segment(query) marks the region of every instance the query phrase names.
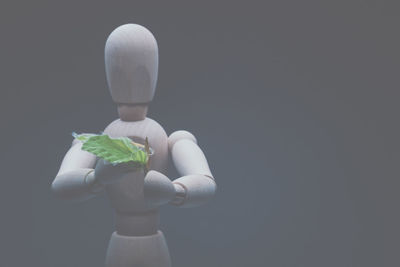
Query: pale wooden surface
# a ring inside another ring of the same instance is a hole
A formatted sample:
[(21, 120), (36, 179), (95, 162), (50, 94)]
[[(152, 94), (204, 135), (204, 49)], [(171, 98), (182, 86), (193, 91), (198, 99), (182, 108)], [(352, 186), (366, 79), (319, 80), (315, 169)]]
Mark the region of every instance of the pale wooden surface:
[(115, 29), (109, 36), (106, 42), (105, 51), (105, 60), (106, 74), (109, 87), (114, 102), (119, 103), (131, 104), (138, 103), (147, 103), (151, 101), (154, 95), (157, 80), (158, 70), (158, 47), (155, 39), (151, 32), (142, 26), (135, 24), (125, 24)]
[(171, 152), (172, 157), (175, 167), (179, 173), (179, 174), (183, 176), (193, 174), (197, 174), (206, 175), (212, 177), (211, 171), (210, 171), (207, 160), (204, 154), (198, 145), (192, 141), (187, 139), (183, 139), (176, 142), (173, 146)]
[(112, 234), (107, 252), (106, 261), (106, 267), (171, 267), (171, 262), (167, 245), (163, 233), (159, 230), (156, 234), (147, 236), (122, 236), (115, 233)]
[(93, 180), (87, 179), (92, 172), (96, 161), (96, 156), (81, 149), (83, 143), (74, 141), (71, 147), (64, 157), (59, 170), (52, 184), (52, 191), (58, 196), (65, 199), (74, 200), (85, 200), (95, 196), (97, 192), (93, 191), (92, 188)]
[(197, 140), (191, 132), (183, 131), (178, 131), (171, 134), (168, 140), (173, 162), (178, 172), (182, 177), (175, 180), (172, 182), (176, 185), (177, 197), (172, 203), (181, 207), (192, 207), (204, 204), (212, 198), (216, 191), (216, 184), (209, 168), (207, 160), (203, 152), (197, 144)]
[[(104, 132), (112, 137), (129, 137), (134, 141), (143, 144), (147, 136), (150, 147), (154, 150), (154, 155), (150, 157), (150, 164), (149, 169), (164, 173), (165, 173), (167, 167), (169, 154), (168, 153), (168, 138), (163, 128), (156, 122), (149, 118), (144, 119), (146, 120), (127, 122), (117, 119), (105, 128)], [(143, 171), (138, 171), (133, 174), (131, 172), (128, 176), (113, 184), (105, 186), (112, 204), (117, 211), (122, 212), (134, 212), (146, 210), (147, 208), (144, 197), (144, 179), (145, 175)]]
[[(146, 117), (147, 105), (153, 98), (157, 79), (158, 65), (158, 48), (154, 36), (144, 27), (134, 24), (125, 24), (112, 31), (106, 42), (105, 53), (106, 74), (112, 98), (118, 105), (120, 118), (108, 125), (103, 132), (113, 137), (128, 137), (137, 143), (144, 144), (147, 137), (154, 154), (150, 158), (149, 171), (135, 170), (125, 174), (119, 179), (113, 182), (98, 186), (94, 169), (96, 156), (81, 150), (81, 143), (74, 141), (73, 145), (66, 155), (52, 186), (53, 191), (62, 197), (81, 200), (89, 198), (105, 189), (115, 211), (116, 232), (112, 235), (107, 252), (106, 267), (146, 266), (151, 267), (171, 267), (168, 249), (163, 234), (158, 230), (159, 218), (158, 206), (169, 203), (183, 207), (198, 206), (208, 201), (215, 194), (216, 184), (210, 170), (206, 159), (193, 134), (186, 131), (176, 131), (168, 137), (163, 128), (155, 121)], [(170, 153), (175, 166), (181, 176), (173, 182), (165, 175), (169, 159)]]

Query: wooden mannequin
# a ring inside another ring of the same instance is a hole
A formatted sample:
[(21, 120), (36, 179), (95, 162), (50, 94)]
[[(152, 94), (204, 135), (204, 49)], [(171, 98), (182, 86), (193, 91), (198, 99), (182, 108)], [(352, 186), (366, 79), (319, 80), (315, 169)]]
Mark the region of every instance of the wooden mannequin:
[[(107, 253), (106, 267), (171, 267), (168, 249), (162, 232), (158, 230), (159, 206), (169, 204), (181, 207), (193, 207), (203, 204), (213, 196), (216, 190), (216, 184), (208, 166), (207, 161), (194, 136), (186, 131), (177, 131), (168, 136), (160, 125), (155, 121), (146, 117), (148, 105), (154, 96), (158, 69), (158, 48), (154, 36), (144, 27), (134, 24), (126, 24), (115, 29), (107, 39), (105, 50), (105, 59), (107, 80), (113, 101), (118, 105), (119, 118), (107, 126), (103, 132), (113, 137), (127, 136), (137, 143), (144, 144), (146, 137), (154, 153), (150, 158), (150, 171), (146, 173), (142, 170), (125, 168), (126, 166), (114, 166), (81, 149), (82, 143), (76, 139), (64, 157), (59, 171), (52, 184), (52, 191), (60, 197), (72, 200), (85, 200), (104, 192), (108, 195), (115, 212), (116, 231), (112, 234)], [(172, 181), (164, 175), (169, 161), (169, 154), (181, 178)]]

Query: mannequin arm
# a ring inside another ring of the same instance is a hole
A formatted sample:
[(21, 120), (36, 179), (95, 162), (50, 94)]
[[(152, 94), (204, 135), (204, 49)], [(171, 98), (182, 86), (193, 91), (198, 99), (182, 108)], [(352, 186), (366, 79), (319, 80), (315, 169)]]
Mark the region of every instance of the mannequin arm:
[(82, 144), (79, 140), (74, 140), (71, 147), (64, 157), (57, 175), (52, 183), (52, 191), (61, 198), (72, 200), (86, 200), (98, 194), (103, 188), (95, 183), (94, 168), (96, 161), (96, 156), (85, 151), (81, 150)]
[(175, 197), (171, 203), (178, 206), (185, 207), (192, 207), (201, 205), (208, 201), (215, 194), (216, 188), (216, 184), (208, 165), (206, 158), (204, 154), (197, 144), (197, 141), (193, 135), (186, 131), (177, 131), (170, 135), (168, 139), (169, 146), (174, 164), (181, 177), (173, 181), (176, 193)]

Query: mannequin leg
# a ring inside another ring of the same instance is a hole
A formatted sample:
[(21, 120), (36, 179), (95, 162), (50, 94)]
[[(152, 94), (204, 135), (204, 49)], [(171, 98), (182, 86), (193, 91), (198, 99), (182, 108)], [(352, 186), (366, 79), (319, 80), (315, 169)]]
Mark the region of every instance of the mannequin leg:
[(118, 235), (115, 231), (112, 235), (107, 252), (106, 261), (106, 267), (171, 267), (171, 263), (168, 248), (163, 233), (159, 230), (157, 234), (148, 236), (124, 236)]

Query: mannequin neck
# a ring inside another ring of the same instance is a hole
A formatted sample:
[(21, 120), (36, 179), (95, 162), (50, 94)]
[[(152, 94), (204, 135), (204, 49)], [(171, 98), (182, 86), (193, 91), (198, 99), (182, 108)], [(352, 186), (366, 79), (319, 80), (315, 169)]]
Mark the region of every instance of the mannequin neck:
[(137, 121), (144, 120), (146, 117), (148, 109), (148, 104), (146, 103), (144, 104), (118, 104), (118, 112), (119, 116), (122, 121)]

